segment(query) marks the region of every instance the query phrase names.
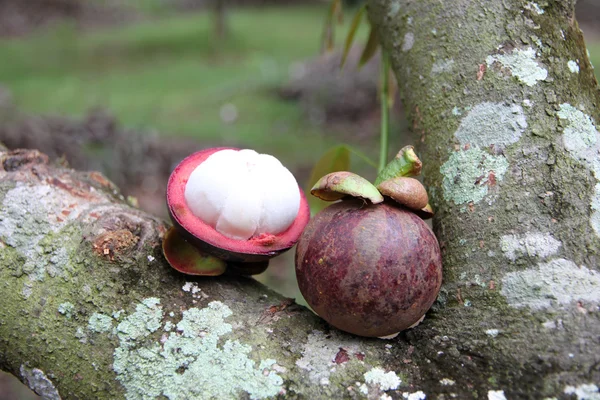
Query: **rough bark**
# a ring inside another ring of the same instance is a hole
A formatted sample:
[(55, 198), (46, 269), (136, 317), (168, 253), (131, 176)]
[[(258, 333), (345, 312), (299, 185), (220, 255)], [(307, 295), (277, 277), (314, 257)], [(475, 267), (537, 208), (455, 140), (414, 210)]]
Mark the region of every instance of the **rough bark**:
[(421, 134), (426, 179), (437, 215), (433, 223), (444, 250), (445, 283), (438, 301), (421, 324), (390, 341), (361, 339), (330, 329), (315, 316), (249, 279), (228, 277), (212, 279), (188, 278), (173, 271), (164, 263), (159, 246), (164, 223), (127, 205), (114, 186), (96, 173), (79, 173), (49, 164), (44, 156), (32, 150), (0, 154), (0, 279), (3, 285), (0, 312), (0, 368), (9, 370), (48, 398), (154, 398), (161, 395), (173, 398), (220, 398), (284, 396), (288, 398), (378, 398), (382, 396), (426, 398), (597, 398), (600, 375), (600, 276), (598, 269), (600, 189), (597, 153), (600, 142), (594, 122), (598, 120), (598, 90), (569, 1), (548, 2), (457, 0), (451, 4), (438, 0), (371, 0), (369, 12), (392, 59), (414, 129)]
[[(262, 398), (281, 395), (287, 398), (379, 397), (387, 387), (397, 385), (395, 371), (407, 374), (416, 369), (410, 364), (412, 348), (408, 343), (361, 339), (332, 329), (306, 309), (264, 287), (252, 279), (236, 277), (196, 278), (179, 274), (168, 266), (161, 253), (161, 238), (166, 228), (163, 222), (128, 205), (115, 186), (98, 173), (78, 172), (49, 163), (46, 156), (34, 150), (0, 150), (0, 280), (2, 287), (0, 306), (0, 368), (13, 373), (31, 388), (48, 399), (118, 399), (147, 399), (165, 396), (175, 399), (202, 398)], [(403, 389), (410, 390), (411, 381), (405, 381)]]
[(574, 1), (460, 0), (449, 2), (434, 0), (370, 0), (369, 13), (391, 58), (413, 130), (420, 134), (425, 177), (436, 213), (434, 226), (443, 250), (445, 282), (439, 311), (431, 323), (406, 335), (419, 354), (420, 376), (428, 394), (447, 393), (455, 389), (438, 384), (444, 375), (471, 389), (471, 396), (485, 396), (486, 390), (503, 390), (507, 398), (540, 398), (564, 395), (577, 389), (596, 392), (600, 377), (600, 279), (598, 253), (600, 246), (600, 162), (598, 156), (600, 137), (595, 123), (600, 116), (598, 87), (573, 10)]

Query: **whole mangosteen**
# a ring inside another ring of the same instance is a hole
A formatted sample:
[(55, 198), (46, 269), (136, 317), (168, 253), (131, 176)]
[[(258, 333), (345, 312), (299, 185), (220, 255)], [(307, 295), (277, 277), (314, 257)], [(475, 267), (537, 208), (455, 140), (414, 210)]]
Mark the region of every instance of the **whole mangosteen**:
[(194, 153), (183, 160), (173, 171), (167, 184), (167, 205), (175, 230), (170, 232), (163, 243), (163, 249), (166, 257), (173, 267), (183, 272), (202, 275), (219, 275), (227, 269), (225, 263), (230, 264), (232, 270), (254, 274), (265, 270), (269, 259), (289, 249), (296, 243), (310, 216), (307, 200), (291, 172), (274, 157), (251, 150), (230, 148), (211, 148)]
[(380, 337), (392, 335), (410, 327), (420, 320), (436, 299), (442, 280), (442, 267), (440, 249), (435, 235), (419, 215), (431, 215), (426, 190), (419, 181), (405, 176), (419, 174), (420, 163), (411, 146), (403, 149), (381, 174), (377, 188), (357, 175), (347, 172), (332, 173), (324, 177), (316, 184), (311, 193), (325, 200), (341, 200), (318, 213), (308, 224), (298, 243), (296, 251), (296, 273), (300, 290), (307, 302), (316, 313), (336, 328), (361, 336)]

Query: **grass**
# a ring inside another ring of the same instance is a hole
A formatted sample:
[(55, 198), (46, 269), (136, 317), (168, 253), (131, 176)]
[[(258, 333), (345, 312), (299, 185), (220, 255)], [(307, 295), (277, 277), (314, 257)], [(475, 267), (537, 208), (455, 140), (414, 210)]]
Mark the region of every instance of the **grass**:
[[(212, 34), (211, 14), (171, 14), (126, 26), (82, 34), (68, 24), (22, 39), (0, 41), (0, 60), (9, 60), (0, 63), (0, 81), (8, 87), (20, 109), (33, 113), (81, 116), (94, 107), (107, 107), (125, 126), (146, 130), (157, 130), (163, 134), (194, 137), (208, 144), (247, 146), (275, 154), (294, 166), (313, 163), (324, 150), (335, 143), (333, 139), (318, 127), (312, 126), (296, 104), (283, 102), (274, 94), (274, 88), (288, 79), (290, 67), (296, 62), (319, 54), (321, 29), (325, 13), (323, 6), (294, 8), (240, 9), (229, 13), (230, 37), (219, 43)], [(219, 113), (225, 104), (234, 104), (238, 116), (234, 123), (224, 123)]]
[[(143, 130), (157, 130), (163, 134), (194, 137), (209, 145), (234, 145), (251, 147), (275, 154), (293, 167), (312, 164), (336, 140), (320, 127), (311, 125), (296, 104), (283, 102), (274, 94), (274, 87), (288, 79), (288, 72), (293, 63), (318, 55), (326, 7), (262, 8), (244, 8), (231, 10), (228, 17), (232, 35), (222, 43), (213, 38), (211, 13), (175, 14), (160, 8), (158, 0), (143, 0), (137, 4), (153, 16), (141, 23), (84, 33), (67, 24), (18, 40), (0, 40), (0, 82), (10, 89), (19, 108), (28, 112), (80, 116), (93, 107), (107, 107), (126, 126)], [(234, 104), (238, 116), (234, 123), (224, 123), (219, 113), (225, 104)], [(600, 45), (591, 41), (590, 48), (593, 63), (600, 66)], [(340, 42), (347, 27), (339, 29), (337, 37)]]

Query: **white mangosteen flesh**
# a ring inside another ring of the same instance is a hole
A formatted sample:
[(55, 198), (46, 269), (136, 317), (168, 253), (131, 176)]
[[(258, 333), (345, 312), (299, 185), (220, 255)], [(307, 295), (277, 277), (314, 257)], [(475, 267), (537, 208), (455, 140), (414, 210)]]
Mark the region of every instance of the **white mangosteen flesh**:
[(264, 234), (277, 234), (285, 231), (294, 221), (298, 214), (301, 200), (299, 187), (293, 175), (274, 156), (258, 153), (253, 150), (239, 150), (225, 149), (211, 155), (192, 171), (185, 188), (185, 201), (193, 214), (225, 236), (239, 240), (245, 240)]

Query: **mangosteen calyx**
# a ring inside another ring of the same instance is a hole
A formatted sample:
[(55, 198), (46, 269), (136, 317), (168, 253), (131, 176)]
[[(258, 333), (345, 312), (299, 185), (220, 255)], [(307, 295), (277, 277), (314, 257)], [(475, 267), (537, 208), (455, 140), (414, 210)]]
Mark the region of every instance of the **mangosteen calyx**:
[(371, 203), (375, 204), (383, 202), (384, 198), (378, 189), (366, 179), (354, 173), (346, 171), (339, 171), (325, 175), (315, 184), (311, 190), (311, 194), (325, 201), (335, 201), (347, 196), (366, 199), (370, 200)]

